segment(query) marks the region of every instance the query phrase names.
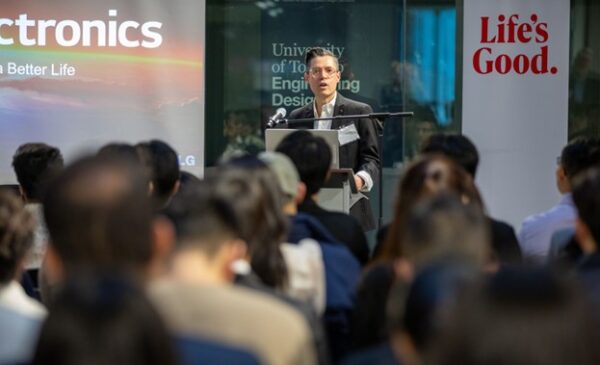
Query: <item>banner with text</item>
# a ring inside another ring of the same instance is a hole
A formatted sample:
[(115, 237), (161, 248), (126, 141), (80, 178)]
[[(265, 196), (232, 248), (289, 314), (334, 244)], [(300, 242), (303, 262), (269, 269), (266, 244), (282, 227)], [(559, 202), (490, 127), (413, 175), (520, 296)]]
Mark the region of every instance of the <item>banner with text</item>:
[(14, 183), (15, 177), (10, 166), (13, 153), (20, 144), (28, 142), (44, 142), (59, 147), (68, 160), (85, 152), (93, 154), (100, 145), (114, 141), (131, 143), (158, 138), (170, 143), (180, 154), (180, 165), (199, 175), (203, 171), (204, 148), (204, 64), (205, 0), (119, 0), (91, 1), (85, 0), (27, 1), (5, 0), (1, 4), (0, 30), (0, 183)]
[(567, 141), (569, 26), (569, 0), (464, 0), (463, 77), (462, 100), (462, 131), (479, 147), (481, 160), (477, 180), (490, 214), (513, 224), (518, 229), (523, 218), (530, 214), (545, 210), (557, 203), (558, 194), (554, 180), (556, 158)]

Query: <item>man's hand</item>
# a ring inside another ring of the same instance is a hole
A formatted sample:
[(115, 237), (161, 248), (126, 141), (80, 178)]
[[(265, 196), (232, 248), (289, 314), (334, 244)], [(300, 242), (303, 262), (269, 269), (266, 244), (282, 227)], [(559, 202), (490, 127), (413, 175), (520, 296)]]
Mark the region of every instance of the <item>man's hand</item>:
[(364, 185), (365, 183), (363, 179), (359, 176), (358, 175), (354, 175), (355, 184), (358, 191), (360, 191)]

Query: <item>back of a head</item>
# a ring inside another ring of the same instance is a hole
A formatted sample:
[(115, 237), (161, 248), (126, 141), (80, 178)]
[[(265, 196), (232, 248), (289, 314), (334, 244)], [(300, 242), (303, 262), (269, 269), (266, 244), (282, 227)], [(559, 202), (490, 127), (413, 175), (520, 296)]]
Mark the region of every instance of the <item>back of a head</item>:
[(596, 244), (600, 244), (600, 168), (593, 168), (581, 173), (575, 177), (573, 185), (573, 200), (578, 212), (579, 219), (583, 221), (589, 230)]
[(144, 271), (151, 257), (151, 229), (152, 211), (143, 174), (131, 164), (115, 160), (96, 157), (85, 157), (68, 166), (60, 176), (53, 181), (44, 200), (44, 214), (50, 236), (50, 247), (58, 254), (67, 273), (78, 269), (99, 268), (114, 268), (129, 271)]
[(449, 192), (474, 205), (483, 210), (483, 205), (481, 198), (472, 178), (458, 165), (443, 155), (436, 154), (422, 156), (408, 166), (403, 175), (398, 185), (394, 216), (378, 258), (386, 260), (397, 258), (402, 255), (402, 241), (405, 231), (408, 226), (407, 221), (412, 210), (423, 199), (441, 192)]
[(589, 168), (596, 166), (600, 166), (600, 140), (589, 138), (581, 138), (573, 141), (563, 148), (560, 158), (560, 163), (570, 183), (572, 184), (574, 179), (577, 174)]
[(180, 168), (177, 154), (173, 148), (163, 141), (157, 140), (150, 140), (152, 141), (139, 143), (136, 147), (144, 163), (149, 167), (152, 172), (153, 191), (156, 197), (165, 201), (173, 194), (177, 183), (180, 178)]
[(98, 151), (97, 155), (102, 158), (120, 160), (129, 162), (133, 164), (141, 164), (140, 158), (138, 155), (134, 146), (126, 143), (113, 142), (102, 146)]
[(276, 151), (284, 154), (289, 157), (294, 164), (298, 172), (301, 181), (306, 185), (307, 191), (307, 198), (318, 192), (325, 182), (331, 163), (332, 156), (330, 148), (325, 140), (320, 137), (314, 136), (309, 132), (304, 130), (300, 130), (286, 136), (277, 147)]
[(473, 178), (475, 177), (479, 161), (479, 154), (473, 142), (467, 137), (463, 135), (455, 134), (435, 133), (428, 138), (421, 147), (421, 153), (426, 154), (436, 153), (441, 154), (452, 160), (466, 170)]
[(12, 164), (18, 181), (27, 197), (31, 201), (41, 201), (47, 184), (54, 177), (62, 170), (64, 162), (62, 155), (58, 148), (41, 143), (28, 143), (20, 146), (14, 154)]
[(393, 287), (388, 304), (388, 319), (393, 337), (403, 333), (408, 334), (418, 353), (424, 353), (439, 335), (442, 313), (455, 299), (462, 289), (476, 281), (480, 277), (480, 272), (469, 267), (460, 262), (451, 260), (442, 260), (428, 265), (419, 271), (407, 291), (405, 283), (399, 282)]
[(19, 266), (25, 258), (33, 243), (33, 238), (35, 222), (33, 217), (29, 212), (24, 209), (23, 205), (19, 199), (11, 193), (7, 192), (0, 192), (0, 287), (12, 280), (16, 280)]
[(225, 242), (238, 237), (239, 227), (238, 220), (232, 208), (225, 200), (214, 194), (208, 182), (202, 181), (182, 190), (174, 196), (170, 204), (164, 209), (163, 213), (173, 224), (175, 228), (177, 239), (175, 250), (184, 250), (189, 248), (203, 252), (208, 256), (212, 256), (220, 250)]
[(417, 269), (433, 262), (445, 259), (452, 259), (482, 268), (491, 254), (488, 226), (482, 211), (477, 206), (463, 203), (460, 197), (452, 193), (442, 193), (418, 204), (412, 211), (407, 222), (407, 229), (402, 240), (404, 257), (413, 263)]
[(176, 357), (172, 344), (172, 340), (159, 315), (145, 296), (143, 291), (122, 278), (106, 276), (97, 278), (87, 275), (71, 279), (58, 295), (42, 328), (35, 355), (32, 364), (95, 365), (107, 364), (118, 365), (140, 365), (151, 364), (170, 365), (176, 363)]
[(251, 169), (229, 166), (224, 166), (215, 172), (215, 174), (207, 178), (215, 195), (228, 202), (235, 213), (239, 224), (239, 235), (248, 245), (248, 251), (252, 268), (265, 284), (283, 289), (287, 278), (287, 270), (283, 256), (280, 249), (280, 245), (286, 238), (288, 221), (282, 209), (281, 196), (276, 177), (266, 166), (262, 165)]
[(546, 269), (516, 268), (506, 268), (481, 284), (475, 286), (459, 297), (456, 303), (451, 309), (441, 338), (431, 364), (461, 364), (468, 365), (491, 364), (497, 365), (562, 364), (577, 364), (588, 365), (600, 363), (600, 352), (598, 346), (598, 336), (588, 303), (573, 279), (563, 273), (555, 273)]

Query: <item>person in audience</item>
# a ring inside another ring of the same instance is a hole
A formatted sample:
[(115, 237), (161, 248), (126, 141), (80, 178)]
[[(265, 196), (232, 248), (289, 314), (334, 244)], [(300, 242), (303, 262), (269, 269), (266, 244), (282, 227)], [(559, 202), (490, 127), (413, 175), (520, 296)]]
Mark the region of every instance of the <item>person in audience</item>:
[(0, 192), (0, 363), (7, 364), (27, 363), (30, 359), (41, 323), (46, 314), (45, 308), (39, 303), (26, 295), (18, 281), (23, 270), (27, 255), (33, 244), (34, 240), (35, 218), (12, 193)]
[(163, 279), (150, 284), (151, 297), (172, 331), (179, 335), (201, 340), (217, 341), (223, 345), (247, 351), (255, 355), (262, 364), (314, 364), (316, 360), (312, 338), (306, 323), (297, 311), (276, 299), (253, 290), (233, 285), (235, 274), (231, 265), (244, 256), (248, 245), (238, 237), (239, 224), (232, 208), (227, 202), (212, 192), (208, 182), (204, 181), (197, 186), (186, 189), (177, 194), (164, 212), (174, 225), (177, 239), (167, 261), (168, 271)]
[(458, 295), (454, 304), (450, 303), (438, 337), (425, 364), (443, 365), (447, 364), (478, 365), (482, 364), (515, 365), (544, 364), (548, 365), (571, 364), (589, 365), (600, 363), (599, 337), (591, 313), (591, 308), (574, 280), (569, 276), (540, 268), (513, 268), (503, 269), (492, 277)]
[(304, 186), (306, 191), (304, 199), (298, 206), (298, 211), (308, 214), (316, 218), (329, 230), (338, 241), (347, 245), (350, 250), (363, 267), (369, 261), (369, 249), (365, 235), (360, 225), (356, 219), (348, 214), (326, 210), (318, 205), (318, 194), (328, 178), (332, 157), (330, 148), (323, 138), (315, 136), (305, 130), (300, 130), (286, 136), (277, 147), (276, 151), (284, 154), (290, 158), (298, 171), (301, 182)]
[(562, 196), (558, 204), (547, 211), (529, 216), (523, 221), (521, 230), (519, 234), (519, 242), (525, 258), (533, 262), (540, 263), (545, 262), (549, 253), (552, 235), (556, 232), (563, 229), (574, 229), (576, 217), (576, 211), (571, 194), (573, 178), (581, 171), (600, 163), (600, 141), (596, 139), (579, 139), (571, 142), (562, 149), (556, 170), (556, 185)]
[(159, 209), (167, 205), (170, 200), (180, 187), (180, 169), (178, 157), (176, 151), (169, 145), (163, 141), (157, 140), (150, 140), (152, 141), (138, 143), (135, 147), (139, 155), (142, 162), (150, 172), (152, 187), (152, 194), (156, 201), (156, 204)]
[(600, 242), (600, 169), (596, 167), (585, 171), (577, 175), (573, 180), (572, 197), (578, 213), (575, 223), (575, 231), (576, 241), (583, 254), (576, 267), (578, 275), (593, 305), (594, 311), (600, 329), (600, 254), (598, 242)]
[(159, 224), (153, 221), (151, 205), (147, 192), (147, 181), (138, 166), (127, 161), (98, 157), (85, 157), (70, 165), (50, 185), (43, 202), (45, 216), (50, 237), (45, 263), (49, 284), (55, 288), (66, 279), (86, 270), (102, 270), (128, 273), (142, 280), (150, 275), (154, 246), (154, 234)]
[(36, 272), (40, 269), (47, 244), (48, 235), (43, 215), (41, 202), (48, 183), (53, 178), (62, 170), (64, 162), (61, 152), (58, 148), (42, 143), (27, 143), (18, 147), (13, 157), (12, 164), (19, 186), (20, 192), (27, 209), (35, 218), (36, 222), (34, 244), (29, 256), (25, 262), (25, 266), (31, 273), (31, 278), (35, 281), (39, 278)]
[(312, 216), (298, 212), (297, 204), (305, 199), (305, 186), (300, 183), (298, 173), (291, 160), (286, 156), (277, 152), (265, 152), (258, 156), (276, 176), (280, 189), (284, 194), (283, 211), (288, 217), (290, 225), (287, 241), (294, 244), (300, 244), (306, 239), (312, 239), (319, 243), (325, 272), (325, 305), (324, 322), (328, 338), (332, 360), (335, 363), (345, 356), (349, 350), (350, 340), (349, 336), (351, 315), (355, 300), (355, 290), (360, 276), (360, 265), (346, 246), (335, 239), (329, 231)]
[(166, 327), (140, 287), (122, 277), (108, 274), (92, 274), (70, 278), (57, 297), (41, 330), (32, 364), (56, 364), (69, 365), (92, 364), (130, 365), (174, 365), (178, 363), (172, 339), (167, 331)]
[[(380, 254), (364, 274), (358, 289), (358, 297), (353, 322), (353, 351), (358, 350), (381, 343), (387, 339), (385, 308), (392, 285), (399, 280), (409, 283), (414, 272), (414, 267), (420, 265), (420, 249), (423, 249), (425, 261), (429, 260), (429, 252), (438, 249), (442, 252), (454, 251), (477, 244), (484, 251), (489, 248), (489, 227), (485, 220), (479, 194), (472, 180), (462, 168), (443, 156), (439, 155), (422, 156), (407, 168), (398, 186), (396, 206), (393, 220), (387, 233), (387, 238), (380, 250)], [(453, 226), (449, 226), (438, 232), (431, 232), (432, 235), (439, 234), (430, 248), (423, 244), (410, 246), (409, 235), (414, 234), (417, 227), (413, 227), (409, 220), (415, 208), (419, 203), (439, 193), (453, 194), (473, 212), (469, 221), (465, 219)], [(492, 267), (496, 264), (490, 249), (481, 266), (488, 265)]]
[[(306, 240), (299, 244), (286, 243), (288, 222), (283, 210), (284, 195), (280, 188), (276, 177), (263, 162), (254, 157), (248, 156), (232, 160), (209, 179), (216, 194), (229, 202), (233, 208), (240, 223), (240, 236), (248, 245), (247, 261), (251, 265), (248, 269), (253, 271), (263, 283), (288, 295), (311, 305), (317, 313), (321, 314), (324, 310), (325, 294), (325, 282), (322, 256), (317, 242)], [(246, 272), (238, 265), (239, 274)]]
[(388, 303), (387, 318), (389, 330), (389, 340), (380, 345), (372, 347), (352, 355), (344, 361), (342, 365), (370, 365), (374, 364), (383, 365), (421, 365), (437, 336), (442, 312), (456, 297), (464, 286), (470, 285), (479, 278), (480, 273), (462, 262), (449, 259), (443, 259), (426, 265), (418, 273), (408, 289), (404, 283), (397, 283), (392, 289)]
[(323, 312), (325, 296), (324, 289), (325, 283), (321, 253), (318, 243), (313, 241), (303, 242), (298, 245), (285, 242), (287, 234), (287, 221), (281, 206), (282, 196), (275, 177), (268, 168), (254, 157), (246, 157), (244, 167), (240, 160), (230, 162), (235, 166), (224, 165), (212, 176), (207, 177), (212, 192), (231, 205), (238, 221), (240, 230), (238, 234), (248, 245), (246, 256), (233, 264), (236, 275), (235, 283), (270, 295), (298, 310), (310, 325), (315, 341), (319, 363), (324, 364), (329, 363), (326, 340), (319, 314)]
[[(479, 163), (479, 154), (476, 147), (470, 139), (464, 135), (443, 133), (435, 133), (425, 140), (421, 148), (421, 154), (441, 154), (452, 160), (464, 169), (474, 181)], [(505, 263), (517, 263), (522, 260), (522, 256), (520, 247), (513, 227), (507, 223), (487, 216), (491, 230), (491, 237), (495, 255), (500, 262)]]

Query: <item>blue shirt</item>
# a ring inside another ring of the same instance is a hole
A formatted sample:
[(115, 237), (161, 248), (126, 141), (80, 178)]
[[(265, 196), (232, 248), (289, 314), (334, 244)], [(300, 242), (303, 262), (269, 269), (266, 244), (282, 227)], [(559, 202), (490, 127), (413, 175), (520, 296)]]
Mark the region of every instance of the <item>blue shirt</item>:
[(546, 211), (541, 213), (529, 216), (523, 221), (521, 230), (519, 234), (519, 242), (524, 258), (529, 261), (540, 263), (545, 262), (549, 254), (551, 238), (556, 231), (568, 228), (574, 228), (577, 212), (573, 202), (571, 193), (567, 193), (562, 196), (558, 204)]

